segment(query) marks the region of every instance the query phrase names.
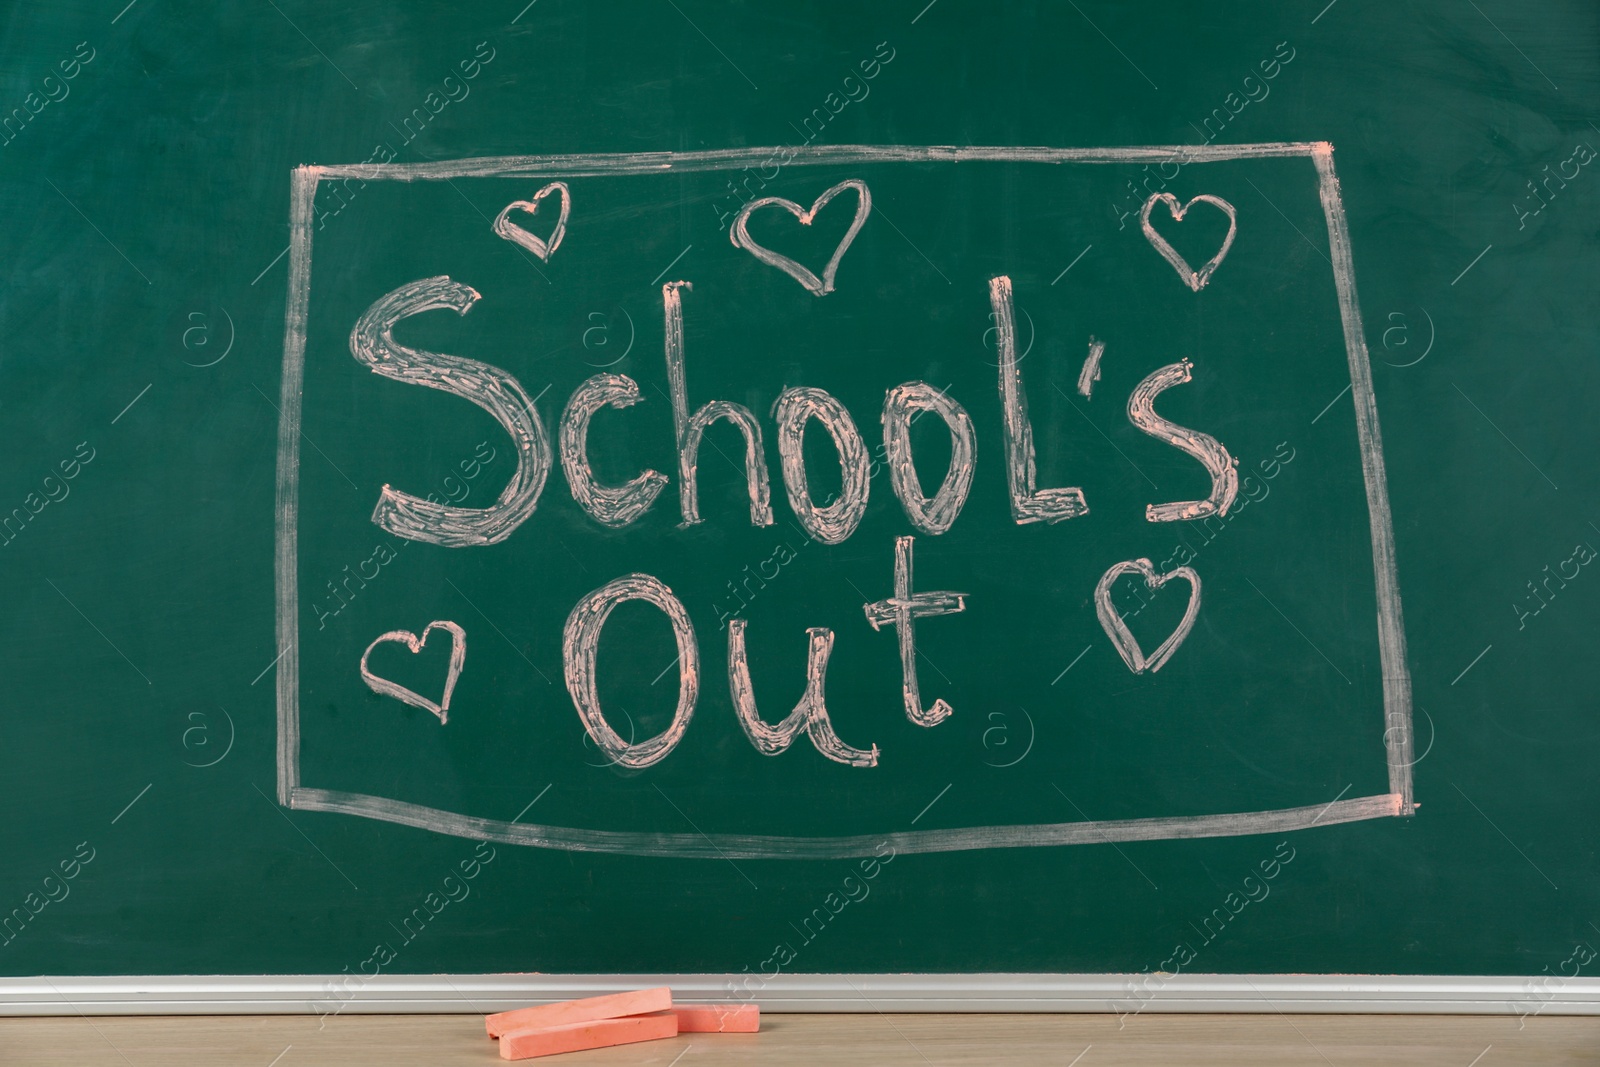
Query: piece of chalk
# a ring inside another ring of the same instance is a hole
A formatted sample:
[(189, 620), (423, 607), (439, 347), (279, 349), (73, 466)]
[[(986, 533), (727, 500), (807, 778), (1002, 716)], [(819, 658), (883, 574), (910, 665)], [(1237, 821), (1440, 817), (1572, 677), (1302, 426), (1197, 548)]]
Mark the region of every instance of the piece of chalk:
[(517, 1060), (673, 1037), (679, 1034), (677, 1016), (673, 1011), (667, 1010), (656, 1013), (569, 1023), (555, 1026), (520, 1029), (504, 1032), (498, 1040), (501, 1059)]
[(672, 1007), (670, 987), (659, 987), (533, 1006), (486, 1016), (486, 1028), (489, 1036), (497, 1038), (512, 1030), (545, 1027), (664, 1011)]
[(760, 1012), (757, 1004), (702, 1004), (688, 1005), (676, 1004), (672, 1009), (678, 1020), (678, 1033), (753, 1033), (759, 1030)]

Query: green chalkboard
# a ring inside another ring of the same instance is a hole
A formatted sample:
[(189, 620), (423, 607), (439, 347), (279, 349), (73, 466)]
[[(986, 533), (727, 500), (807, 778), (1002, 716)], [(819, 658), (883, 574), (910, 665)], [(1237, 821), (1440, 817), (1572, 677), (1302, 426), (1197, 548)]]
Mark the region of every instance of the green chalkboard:
[(1600, 16), (1591, 5), (1120, 5), (622, 5), (134, 4), (19, 7), (0, 20), (0, 195), (9, 211), (0, 357), (0, 585), (11, 604), (0, 784), (14, 814), (0, 833), (0, 974), (15, 975), (925, 972), (1563, 974), (1596, 931), (1591, 654), (1596, 625), (1594, 370)]

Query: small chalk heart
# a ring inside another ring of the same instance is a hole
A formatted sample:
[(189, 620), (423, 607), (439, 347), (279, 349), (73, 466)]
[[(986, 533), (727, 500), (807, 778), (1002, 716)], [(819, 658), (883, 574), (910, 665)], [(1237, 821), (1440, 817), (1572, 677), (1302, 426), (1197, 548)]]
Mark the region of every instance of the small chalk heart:
[[(1208, 194), (1199, 195), (1181, 206), (1174, 195), (1164, 192), (1151, 196), (1144, 204), (1140, 216), (1143, 233), (1152, 245), (1176, 270), (1181, 279), (1196, 293), (1205, 286), (1229, 250), (1237, 232), (1236, 211), (1233, 205), (1218, 197)], [(1150, 221), (1151, 208), (1159, 201), (1165, 203), (1175, 222), (1181, 222), (1190, 208), (1201, 202), (1211, 204), (1226, 214), (1229, 220), (1229, 229), (1218, 252), (1198, 271), (1193, 270), (1185, 259), (1155, 230)]]
[[(425, 628), (420, 638), (416, 634), (402, 630), (386, 632), (374, 640), (363, 653), (360, 663), (361, 676), (369, 688), (381, 695), (392, 696), (407, 704), (427, 709), (439, 719), (441, 724), (446, 723), (452, 694), (464, 664), (466, 641), (464, 630), (454, 622), (436, 619)], [(403, 644), (414, 654), (421, 652), (429, 634), (436, 629), (448, 631), (452, 636), (452, 649), (447, 673), (440, 701), (436, 703), (399, 684), (372, 674), (368, 665), (369, 655), (378, 645), (390, 642)]]
[[(1182, 566), (1164, 574), (1158, 573), (1149, 559), (1140, 558), (1116, 564), (1104, 573), (1095, 590), (1096, 609), (1099, 621), (1121, 657), (1133, 673), (1156, 672), (1167, 662), (1187, 636), (1195, 621), (1200, 606), (1201, 582), (1197, 573), (1190, 567)], [(1150, 657), (1146, 658), (1136, 640), (1111, 602), (1111, 587), (1118, 577), (1132, 573), (1143, 575), (1148, 589), (1158, 590), (1172, 579), (1183, 578), (1191, 587), (1188, 605), (1181, 621)]]
[[(841, 260), (871, 211), (871, 197), (867, 184), (857, 178), (838, 183), (820, 195), (809, 209), (802, 209), (798, 203), (781, 197), (767, 197), (749, 202), (740, 211), (730, 229), (730, 239), (735, 246), (751, 252), (758, 260), (777, 267), (797, 280), (807, 290), (820, 297), (834, 290), (835, 277)], [(820, 277), (796, 261), (759, 245), (748, 235), (747, 222), (754, 210), (770, 206), (779, 207), (793, 215), (803, 226), (809, 226), (819, 211), (844, 189), (855, 189), (858, 194), (858, 204), (853, 222), (842, 238)]]
[[(510, 240), (531, 252), (543, 261), (548, 262), (562, 240), (570, 211), (570, 190), (564, 182), (553, 182), (540, 189), (531, 200), (518, 200), (512, 202), (502, 209), (493, 222), (493, 231), (500, 237)], [(560, 213), (548, 239), (541, 239), (510, 220), (508, 216), (514, 210), (520, 210), (532, 215), (537, 213), (541, 201), (553, 192), (560, 195)]]

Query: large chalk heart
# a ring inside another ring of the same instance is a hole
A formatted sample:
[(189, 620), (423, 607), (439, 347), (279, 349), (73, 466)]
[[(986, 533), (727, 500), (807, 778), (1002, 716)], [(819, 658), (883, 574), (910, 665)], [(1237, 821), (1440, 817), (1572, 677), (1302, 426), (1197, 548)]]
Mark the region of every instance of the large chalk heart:
[[(1140, 216), (1143, 233), (1152, 246), (1170, 263), (1184, 282), (1196, 293), (1204, 287), (1229, 250), (1237, 232), (1236, 211), (1233, 205), (1218, 197), (1208, 194), (1198, 195), (1181, 206), (1176, 197), (1169, 193), (1163, 192), (1152, 196), (1144, 204)], [(1165, 203), (1174, 221), (1181, 223), (1189, 209), (1197, 203), (1206, 203), (1214, 206), (1225, 213), (1229, 220), (1229, 229), (1219, 250), (1199, 271), (1193, 270), (1185, 259), (1155, 230), (1150, 221), (1151, 210), (1158, 201)]]
[[(840, 261), (871, 211), (871, 196), (866, 182), (851, 178), (825, 191), (808, 210), (793, 201), (777, 197), (766, 197), (749, 202), (740, 210), (730, 230), (730, 239), (735, 246), (748, 251), (761, 261), (784, 271), (815, 295), (819, 297), (833, 291), (835, 278)], [(757, 244), (748, 234), (747, 223), (752, 212), (765, 207), (776, 206), (790, 212), (802, 225), (809, 226), (817, 214), (837, 195), (848, 188), (858, 192), (858, 204), (853, 222), (838, 245), (820, 277), (798, 262)]]
[[(493, 231), (500, 237), (510, 240), (531, 252), (541, 260), (547, 262), (562, 240), (570, 210), (570, 190), (564, 182), (553, 182), (540, 189), (531, 201), (517, 200), (509, 204), (498, 214), (493, 223)], [(509, 219), (510, 213), (514, 210), (524, 211), (531, 215), (537, 213), (540, 204), (550, 193), (560, 193), (560, 212), (548, 239), (543, 239), (530, 233)]]
[[(360, 664), (361, 676), (368, 687), (379, 694), (394, 697), (409, 705), (427, 709), (437, 717), (443, 725), (447, 720), (451, 696), (463, 667), (466, 650), (466, 640), (464, 630), (454, 622), (443, 620), (430, 622), (420, 637), (408, 631), (390, 631), (379, 636), (364, 651)], [(369, 655), (378, 645), (390, 642), (404, 644), (414, 655), (421, 652), (430, 633), (436, 629), (448, 631), (452, 637), (452, 648), (449, 666), (440, 701), (436, 703), (399, 684), (372, 674), (368, 665)]]
[[(1200, 606), (1201, 584), (1198, 574), (1191, 567), (1181, 566), (1164, 574), (1157, 573), (1150, 559), (1140, 558), (1115, 564), (1100, 579), (1095, 592), (1096, 610), (1100, 623), (1120, 655), (1133, 673), (1156, 672), (1168, 661), (1189, 633), (1195, 621)], [(1158, 590), (1174, 578), (1182, 578), (1190, 584), (1191, 590), (1186, 611), (1178, 625), (1147, 659), (1137, 642), (1111, 602), (1111, 587), (1118, 578), (1131, 572), (1143, 575), (1148, 589)]]

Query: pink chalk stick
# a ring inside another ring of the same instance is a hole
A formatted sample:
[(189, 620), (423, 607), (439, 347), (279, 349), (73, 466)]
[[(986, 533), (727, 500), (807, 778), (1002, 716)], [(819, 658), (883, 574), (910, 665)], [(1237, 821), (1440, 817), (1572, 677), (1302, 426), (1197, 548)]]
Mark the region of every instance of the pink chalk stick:
[(664, 1011), (672, 1007), (670, 987), (651, 988), (534, 1006), (486, 1016), (486, 1028), (489, 1036), (497, 1038), (512, 1030), (548, 1027)]
[(555, 1026), (518, 1029), (503, 1033), (498, 1042), (501, 1059), (517, 1060), (673, 1037), (678, 1034), (678, 1021), (674, 1012), (668, 1010), (655, 1013), (569, 1023)]
[(674, 1005), (672, 1010), (678, 1018), (678, 1033), (753, 1033), (759, 1030), (760, 1012), (757, 1004), (707, 1004), (685, 1005)]

